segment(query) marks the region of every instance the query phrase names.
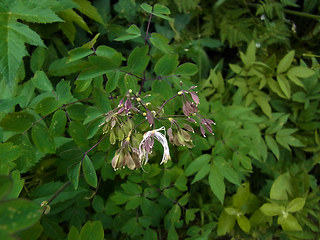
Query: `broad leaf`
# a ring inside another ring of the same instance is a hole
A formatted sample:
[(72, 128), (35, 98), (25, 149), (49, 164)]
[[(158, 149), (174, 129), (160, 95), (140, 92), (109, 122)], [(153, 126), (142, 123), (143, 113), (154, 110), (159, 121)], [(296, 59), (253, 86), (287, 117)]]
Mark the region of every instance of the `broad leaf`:
[(198, 72), (198, 68), (197, 65), (196, 65), (192, 63), (186, 63), (179, 65), (175, 71), (174, 73), (177, 75), (186, 76), (192, 76)]
[(54, 141), (47, 128), (40, 124), (36, 124), (36, 125), (32, 127), (31, 133), (32, 139), (34, 143), (37, 147), (42, 153), (55, 153), (56, 149)]
[(173, 49), (169, 44), (168, 45), (169, 41), (167, 38), (160, 34), (156, 33), (152, 33), (150, 40), (153, 45), (161, 51), (165, 53), (171, 54), (173, 53)]
[(286, 211), (291, 212), (296, 212), (300, 210), (304, 207), (305, 203), (305, 198), (296, 198), (289, 202), (289, 203), (286, 208)]
[(50, 81), (47, 77), (45, 73), (42, 71), (36, 71), (33, 78), (31, 79), (34, 86), (39, 89), (45, 91), (52, 91), (53, 89), (52, 85)]
[(154, 70), (157, 75), (162, 76), (168, 76), (172, 74), (178, 65), (179, 63), (178, 59), (178, 55), (174, 55), (166, 54), (164, 56), (159, 59), (155, 66)]
[(80, 170), (81, 166), (81, 162), (79, 162), (79, 163), (71, 165), (68, 169), (67, 173), (68, 177), (68, 178), (71, 182), (72, 183), (75, 190), (77, 190), (79, 182)]
[(287, 71), (291, 65), (294, 58), (295, 52), (296, 51), (292, 50), (283, 57), (278, 64), (277, 69), (277, 73), (279, 74)]
[(209, 177), (209, 184), (211, 189), (220, 202), (223, 204), (224, 200), (225, 192), (225, 185), (223, 177), (219, 171), (219, 169), (214, 165), (212, 165), (210, 170)]
[(35, 120), (34, 116), (24, 111), (20, 111), (22, 112), (18, 112), (10, 113), (4, 117), (0, 123), (0, 126), (5, 130), (7, 130), (17, 132), (23, 132), (29, 128), (30, 128), (33, 123)]
[(268, 216), (276, 216), (280, 215), (285, 211), (285, 207), (280, 205), (278, 205), (274, 203), (266, 203), (260, 208), (263, 213)]
[(97, 187), (97, 177), (95, 169), (90, 158), (86, 155), (82, 163), (82, 168), (84, 176), (85, 179), (87, 183), (91, 186), (95, 188)]
[(136, 47), (131, 53), (128, 58), (127, 65), (128, 63), (128, 72), (130, 72), (134, 74), (140, 74), (144, 72), (148, 65), (150, 58), (151, 57), (147, 55), (149, 50), (150, 49), (146, 46), (142, 47)]

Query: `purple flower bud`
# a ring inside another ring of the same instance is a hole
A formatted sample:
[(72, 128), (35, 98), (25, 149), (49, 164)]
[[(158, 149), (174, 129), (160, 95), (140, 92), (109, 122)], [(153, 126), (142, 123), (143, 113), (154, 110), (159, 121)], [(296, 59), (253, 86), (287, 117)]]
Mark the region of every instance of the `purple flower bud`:
[(194, 91), (190, 92), (189, 92), (195, 104), (197, 105), (201, 102), (199, 102), (199, 98), (196, 93), (197, 92), (192, 92)]
[(124, 112), (125, 109), (126, 108), (122, 107), (118, 110), (117, 114), (120, 114)]
[(190, 90), (192, 90), (196, 88), (198, 87), (196, 86), (192, 86), (191, 85)]
[(194, 129), (189, 125), (187, 124), (185, 124), (183, 125), (186, 130), (190, 132), (194, 133)]
[(200, 129), (201, 133), (204, 137), (206, 137), (205, 133), (205, 129), (201, 126), (203, 125), (200, 125)]
[(122, 98), (119, 103), (118, 106), (119, 107), (121, 107), (122, 103), (123, 105), (124, 99), (125, 98)]
[(152, 114), (148, 109), (147, 112), (147, 116), (146, 116), (149, 123), (150, 124), (154, 124), (154, 118)]
[(130, 99), (127, 99), (124, 105), (126, 112), (127, 114), (128, 112), (132, 107), (132, 104)]

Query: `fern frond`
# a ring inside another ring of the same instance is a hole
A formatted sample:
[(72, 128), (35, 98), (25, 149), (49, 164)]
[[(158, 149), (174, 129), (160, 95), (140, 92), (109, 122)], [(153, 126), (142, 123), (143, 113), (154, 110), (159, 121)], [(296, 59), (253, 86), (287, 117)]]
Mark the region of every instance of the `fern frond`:
[(175, 3), (177, 7), (179, 12), (182, 13), (186, 13), (190, 11), (190, 10), (194, 10), (198, 4), (199, 4), (200, 0), (174, 0), (174, 4)]

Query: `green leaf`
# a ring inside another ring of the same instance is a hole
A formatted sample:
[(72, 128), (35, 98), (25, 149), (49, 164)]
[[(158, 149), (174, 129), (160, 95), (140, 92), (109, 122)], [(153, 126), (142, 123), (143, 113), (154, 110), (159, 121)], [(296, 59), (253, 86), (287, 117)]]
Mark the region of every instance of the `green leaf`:
[(142, 193), (142, 189), (141, 186), (135, 183), (128, 181), (125, 183), (121, 184), (122, 189), (127, 193), (133, 195), (138, 195)]
[(17, 132), (23, 132), (28, 129), (32, 125), (35, 120), (34, 116), (24, 111), (20, 111), (22, 112), (16, 112), (7, 114), (2, 120), (0, 123), (0, 126), (5, 130)]
[(199, 211), (199, 209), (198, 208), (190, 209), (190, 208), (186, 210), (185, 220), (188, 225), (189, 223), (190, 222), (194, 220), (196, 216), (195, 213)]
[(139, 28), (135, 25), (134, 24), (132, 25), (125, 31), (129, 34), (125, 34), (121, 36), (116, 38), (116, 39), (113, 40), (118, 41), (124, 41), (136, 38), (141, 36), (141, 32)]
[(107, 77), (108, 81), (107, 81), (105, 89), (107, 93), (110, 93), (115, 90), (118, 85), (119, 80), (122, 75), (123, 77), (123, 74), (121, 72), (117, 71), (114, 71), (107, 73)]
[(169, 44), (168, 46), (169, 40), (167, 38), (160, 34), (156, 33), (152, 33), (150, 40), (153, 45), (161, 51), (165, 53), (172, 54), (174, 52), (172, 47)]
[(33, 78), (31, 79), (34, 86), (39, 89), (45, 91), (52, 91), (53, 89), (52, 85), (50, 81), (47, 77), (45, 73), (42, 71), (36, 71)]
[(286, 98), (290, 99), (291, 94), (291, 90), (289, 81), (282, 75), (277, 75), (277, 81), (280, 87), (280, 88), (286, 97)]
[(193, 180), (191, 183), (192, 184), (193, 184), (204, 178), (209, 173), (210, 169), (210, 165), (209, 164), (207, 165), (203, 165), (201, 169), (198, 171)]
[(260, 96), (258, 96), (254, 98), (256, 102), (260, 107), (263, 112), (271, 119), (272, 117), (272, 111), (270, 106), (269, 101), (266, 97)]
[(100, 196), (99, 195), (95, 195), (92, 202), (92, 206), (96, 213), (97, 212), (103, 212), (105, 207), (104, 199)]
[(87, 146), (88, 144), (86, 128), (80, 123), (75, 121), (73, 121), (69, 123), (69, 129), (68, 127), (69, 133), (70, 135), (75, 142), (77, 144), (81, 146)]
[(55, 112), (51, 120), (51, 122), (49, 128), (49, 133), (53, 136), (59, 136), (63, 134), (64, 133), (67, 120), (67, 119), (65, 111), (61, 110), (59, 110)]
[(310, 77), (314, 74), (316, 73), (312, 70), (306, 67), (298, 66), (290, 68), (288, 72), (287, 73), (288, 76), (292, 76), (301, 78), (305, 78)]
[(225, 185), (223, 177), (220, 173), (218, 168), (214, 165), (212, 165), (210, 170), (209, 177), (209, 184), (211, 189), (222, 205), (224, 201), (225, 191)]
[(28, 200), (22, 199), (15, 199), (13, 200), (5, 201), (1, 202), (0, 207), (0, 228), (6, 230), (6, 232), (13, 233), (26, 228), (30, 227), (38, 221), (42, 215), (41, 207), (35, 203)]
[(65, 104), (71, 102), (75, 100), (72, 95), (71, 93), (71, 89), (70, 82), (68, 81), (62, 80), (57, 84), (56, 88), (56, 92), (57, 98), (61, 104)]
[(265, 215), (270, 216), (276, 216), (280, 215), (285, 211), (285, 207), (274, 203), (266, 203), (262, 205), (260, 209)]
[(157, 4), (154, 5), (153, 9), (153, 13), (160, 14), (170, 14), (170, 9), (163, 5), (157, 3)]
[(73, 49), (72, 50), (67, 53), (69, 53), (68, 62), (72, 62), (78, 60), (79, 60), (88, 56), (92, 54), (93, 52), (92, 50), (87, 48), (81, 47)]
[(295, 212), (299, 211), (304, 208), (305, 202), (305, 198), (296, 198), (289, 202), (289, 203), (286, 207), (286, 211), (289, 212)]
[(224, 211), (223, 210), (219, 217), (218, 222), (218, 226), (217, 230), (218, 236), (221, 236), (226, 234), (230, 232), (233, 228), (235, 224), (236, 218), (236, 217), (232, 215), (229, 215)]
[(291, 65), (294, 58), (295, 52), (296, 51), (292, 50), (283, 57), (278, 64), (277, 69), (277, 73), (280, 74), (287, 71)]
[(36, 71), (41, 69), (44, 63), (46, 55), (46, 48), (42, 47), (37, 47), (34, 51), (32, 55), (31, 54), (30, 66), (31, 70), (35, 73)]
[(88, 68), (88, 62), (80, 60), (74, 61), (69, 63), (67, 62), (67, 58), (65, 57), (66, 58), (61, 58), (54, 61), (50, 64), (49, 69), (49, 74), (55, 76), (63, 76), (78, 72), (84, 69)]
[(168, 76), (172, 74), (175, 70), (179, 63), (178, 59), (178, 55), (174, 55), (166, 54), (158, 60), (155, 66), (154, 70), (157, 75), (162, 76)]
[(39, 113), (43, 116), (47, 115), (55, 111), (60, 105), (60, 103), (56, 98), (52, 97), (48, 97), (46, 98), (45, 98), (38, 103), (35, 109), (37, 113)]
[(265, 138), (266, 143), (268, 147), (276, 157), (278, 160), (280, 156), (279, 148), (277, 143), (274, 139), (274, 138), (268, 135), (266, 135)]
[(239, 226), (244, 232), (249, 233), (250, 231), (250, 223), (248, 219), (246, 219), (248, 218), (242, 215), (239, 216), (237, 216), (237, 222)]
[(11, 161), (15, 160), (20, 156), (21, 152), (21, 147), (13, 144), (12, 142), (7, 142), (3, 143), (0, 143), (0, 162), (2, 162), (2, 163)]
[(109, 98), (105, 91), (96, 87), (94, 87), (93, 92), (93, 96), (96, 107), (103, 113), (106, 113), (111, 110), (111, 107)]
[(87, 183), (91, 186), (95, 188), (97, 187), (97, 177), (96, 172), (92, 163), (91, 159), (86, 155), (84, 159), (82, 164), (82, 168), (84, 176), (85, 179)]
[(293, 133), (297, 131), (296, 129), (280, 129), (276, 134), (276, 139), (278, 143), (290, 151), (291, 151), (289, 145), (297, 147), (301, 147), (304, 146), (298, 139), (291, 135)]
[(76, 227), (75, 226), (71, 226), (70, 230), (68, 234), (68, 239), (66, 240), (79, 240), (80, 236), (80, 234)]
[(81, 166), (81, 162), (79, 162), (79, 163), (71, 165), (68, 169), (67, 172), (68, 178), (73, 185), (74, 189), (77, 190), (79, 182), (80, 170)]
[(301, 226), (298, 222), (297, 219), (290, 214), (284, 216), (284, 215), (279, 217), (278, 220), (278, 224), (280, 224), (283, 230), (286, 231), (302, 231), (302, 227)]
[(241, 209), (247, 202), (248, 199), (250, 195), (249, 183), (245, 183), (240, 186), (239, 187), (236, 194), (233, 197), (233, 206), (237, 208), (237, 209)]
[(142, 3), (140, 7), (145, 11), (148, 13), (152, 13), (153, 7), (150, 5), (146, 3), (143, 3), (143, 5)]
[(80, 240), (86, 240), (90, 239), (95, 240), (104, 240), (104, 232), (102, 224), (100, 221), (92, 221), (94, 222), (88, 221), (82, 228), (80, 234)]
[(147, 55), (149, 50), (148, 46), (143, 46), (145, 47), (136, 47), (131, 53), (128, 58), (127, 65), (128, 63), (128, 72), (130, 72), (134, 74), (141, 74), (144, 72), (148, 65), (150, 60), (150, 56)]
[(2, 25), (0, 29), (0, 49), (2, 53), (2, 56), (0, 60), (0, 71), (5, 81), (11, 90), (16, 86), (17, 82), (15, 78), (17, 77), (18, 71), (22, 63), (22, 58), (28, 54), (25, 47), (25, 43), (31, 44), (37, 46), (44, 46), (43, 42), (38, 34), (29, 28), (28, 26), (16, 21), (19, 19), (27, 21), (42, 23), (50, 23), (58, 21), (61, 21), (48, 6), (46, 2), (40, 2), (36, 3), (31, 1), (25, 1), (23, 2), (17, 2), (9, 4), (6, 4), (6, 8), (2, 8), (2, 12), (0, 16), (0, 21)]
[(216, 165), (219, 169), (220, 173), (222, 173), (224, 178), (225, 178), (230, 182), (234, 184), (239, 186), (241, 182), (240, 181), (239, 176), (238, 174), (226, 160), (220, 157), (215, 157), (214, 160)]
[(208, 154), (203, 154), (191, 162), (188, 166), (185, 171), (185, 175), (188, 177), (197, 172), (203, 167), (201, 166), (207, 165), (211, 159), (211, 156)]
[(25, 180), (23, 179), (21, 179), (21, 175), (19, 170), (13, 170), (10, 175), (12, 180), (13, 180), (13, 188), (12, 188), (10, 193), (7, 195), (6, 199), (11, 199), (18, 198), (24, 186)]
[(104, 24), (104, 23), (99, 13), (95, 7), (91, 5), (91, 2), (87, 0), (72, 0), (80, 7), (77, 7), (78, 10), (85, 15), (90, 18), (94, 20), (99, 23)]
[(55, 153), (56, 151), (56, 147), (54, 141), (52, 137), (49, 133), (48, 129), (44, 126), (40, 124), (36, 124), (32, 129), (31, 132), (31, 136), (34, 143), (37, 147), (42, 153)]
[(180, 65), (179, 65), (175, 71), (175, 75), (186, 76), (192, 76), (198, 72), (198, 68), (197, 65), (196, 65), (192, 63), (185, 63)]
[(5, 199), (7, 195), (11, 192), (13, 186), (13, 182), (11, 178), (7, 176), (4, 176), (0, 175), (0, 199), (1, 201)]
[(291, 183), (291, 178), (289, 173), (285, 173), (276, 178), (276, 179), (272, 185), (270, 192), (270, 198), (276, 200), (288, 200), (288, 195), (291, 195), (293, 190), (293, 187)]

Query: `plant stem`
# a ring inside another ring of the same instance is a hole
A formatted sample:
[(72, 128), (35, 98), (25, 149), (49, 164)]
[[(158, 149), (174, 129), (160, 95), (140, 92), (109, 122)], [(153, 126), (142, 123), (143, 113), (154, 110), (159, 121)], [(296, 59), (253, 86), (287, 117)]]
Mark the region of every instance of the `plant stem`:
[(145, 41), (145, 45), (147, 45), (148, 39), (148, 35), (151, 21), (152, 17), (152, 13), (150, 13), (147, 27), (146, 32)]
[(177, 94), (173, 96), (164, 102), (160, 108), (155, 115), (155, 116), (158, 115), (165, 105), (171, 100), (180, 95), (178, 94)]
[(54, 194), (47, 202), (48, 202), (47, 205), (49, 205), (54, 199), (58, 197), (60, 193), (64, 191), (71, 183), (71, 181), (69, 181), (67, 182), (57, 190)]
[(103, 141), (108, 135), (107, 134), (105, 135), (101, 138), (100, 138), (98, 142), (93, 145), (89, 150), (85, 152), (83, 157), (81, 161), (81, 163), (82, 163), (89, 152), (91, 151)]

